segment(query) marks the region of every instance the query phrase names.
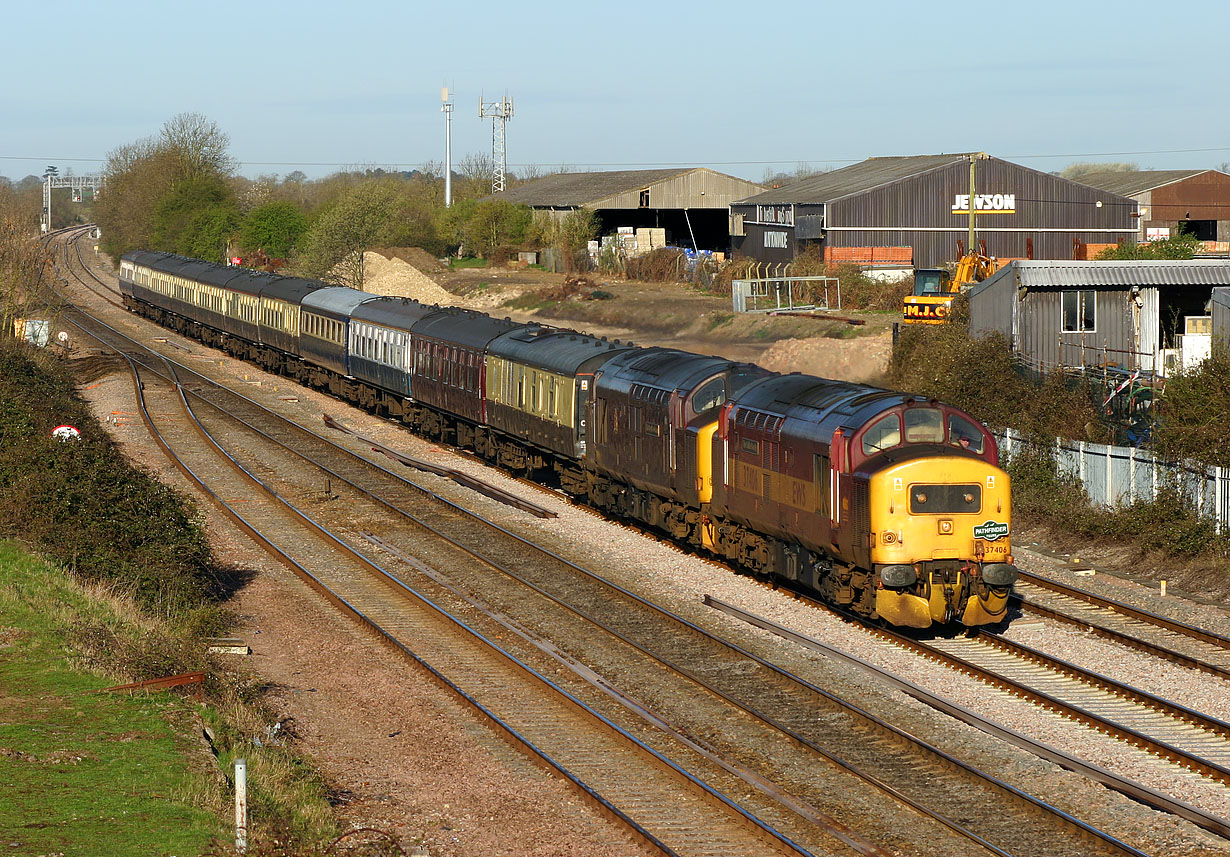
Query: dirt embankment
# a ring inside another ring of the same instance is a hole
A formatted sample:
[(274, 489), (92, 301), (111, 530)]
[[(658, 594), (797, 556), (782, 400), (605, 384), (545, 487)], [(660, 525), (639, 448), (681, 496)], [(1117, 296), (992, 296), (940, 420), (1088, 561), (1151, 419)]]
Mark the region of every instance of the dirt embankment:
[(852, 325), (845, 318), (821, 319), (810, 317), (733, 314), (729, 299), (675, 283), (645, 283), (593, 278), (595, 287), (611, 297), (601, 300), (572, 299), (554, 301), (548, 295), (558, 292), (564, 276), (531, 269), (472, 268), (450, 271), (419, 248), (395, 248), (369, 252), (365, 258), (365, 290), (376, 294), (405, 296), (423, 303), (462, 306), (523, 321), (531, 320), (581, 329), (592, 334), (631, 340), (641, 345), (669, 347), (756, 363), (777, 372), (796, 372), (849, 381), (874, 383), (884, 375), (891, 350), (891, 317), (885, 314), (859, 314), (860, 325)]

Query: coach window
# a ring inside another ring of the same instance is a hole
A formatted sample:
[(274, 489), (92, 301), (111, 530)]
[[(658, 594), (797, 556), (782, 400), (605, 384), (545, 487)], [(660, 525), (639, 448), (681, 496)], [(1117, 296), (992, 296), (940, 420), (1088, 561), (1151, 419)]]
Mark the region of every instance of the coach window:
[(1062, 296), (1063, 332), (1094, 332), (1096, 328), (1096, 292), (1092, 290), (1075, 290), (1073, 291), (1063, 291)]
[(871, 455), (875, 453), (899, 445), (901, 440), (900, 417), (894, 413), (880, 419), (865, 431), (862, 441), (862, 450), (864, 455)]

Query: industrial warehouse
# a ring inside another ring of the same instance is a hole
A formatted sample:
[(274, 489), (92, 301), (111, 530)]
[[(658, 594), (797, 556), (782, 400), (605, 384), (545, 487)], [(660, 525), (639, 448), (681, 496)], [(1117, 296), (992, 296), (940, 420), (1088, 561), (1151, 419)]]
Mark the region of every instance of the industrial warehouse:
[[(699, 250), (724, 251), (728, 244), (727, 217), (730, 203), (747, 195), (763, 191), (763, 186), (705, 168), (689, 168), (575, 173), (561, 173), (532, 180), (500, 194), (500, 198), (515, 204), (524, 204), (538, 212), (558, 219), (572, 211), (585, 208), (594, 211), (599, 219), (601, 235), (623, 230), (658, 230), (647, 233), (658, 247), (669, 244)], [(657, 249), (648, 245), (638, 250)]]
[[(985, 245), (985, 254), (1002, 259), (1090, 259), (1099, 250), (1137, 236), (1137, 202), (1133, 199), (979, 153), (875, 158), (743, 199), (731, 204), (732, 251), (765, 262), (790, 262), (810, 247), (820, 248), (826, 260), (853, 262), (872, 267), (890, 265), (920, 268), (939, 266)], [(968, 246), (972, 218), (979, 246)]]

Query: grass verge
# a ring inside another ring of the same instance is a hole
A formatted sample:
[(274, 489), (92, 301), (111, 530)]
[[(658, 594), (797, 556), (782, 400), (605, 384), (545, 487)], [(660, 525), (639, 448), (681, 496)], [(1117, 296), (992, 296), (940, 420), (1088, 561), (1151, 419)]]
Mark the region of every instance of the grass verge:
[[(211, 554), (199, 514), (185, 498), (126, 460), (77, 394), (70, 369), (47, 354), (0, 339), (0, 486), (0, 626), (0, 782), (16, 784), (0, 803), (0, 833), (24, 844), (2, 849), (13, 854), (173, 854), (226, 853), (208, 842), (225, 829), (233, 797), (227, 776), (237, 756), (248, 759), (251, 839), (260, 854), (312, 853), (337, 835), (326, 784), (295, 750), (293, 729), (262, 702), (263, 681), (208, 653), (205, 637), (222, 633), (230, 622), (223, 600), (246, 580), (247, 574), (218, 565)], [(132, 697), (94, 693), (101, 687), (195, 671), (205, 672), (204, 705), (170, 693)], [(66, 443), (50, 438), (51, 427), (68, 422), (81, 429), (82, 439)]]
[(7, 542), (0, 542), (0, 780), (6, 783), (0, 809), (5, 854), (34, 855), (80, 853), (99, 855), (200, 854), (225, 831), (218, 815), (201, 799), (220, 791), (211, 778), (212, 759), (189, 739), (197, 718), (196, 707), (171, 694), (127, 695), (97, 693), (114, 679), (81, 668), (70, 643), (73, 628), (83, 621), (114, 624), (120, 619), (101, 601), (95, 600), (63, 574)]

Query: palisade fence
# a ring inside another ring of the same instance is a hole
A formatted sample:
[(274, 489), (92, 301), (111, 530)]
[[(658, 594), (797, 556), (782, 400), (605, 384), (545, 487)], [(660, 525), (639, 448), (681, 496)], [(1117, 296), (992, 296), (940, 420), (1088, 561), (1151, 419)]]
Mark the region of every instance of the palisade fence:
[[(1045, 445), (1052, 453), (1060, 471), (1068, 473), (1080, 480), (1092, 504), (1105, 508), (1124, 506), (1138, 500), (1154, 500), (1162, 489), (1178, 489), (1200, 515), (1215, 520), (1218, 532), (1230, 531), (1230, 468), (1201, 466), (1161, 459), (1150, 452), (1134, 448), (1056, 438), (1054, 442)], [(1028, 446), (1038, 447), (1013, 429), (993, 432), (1002, 454), (1008, 457)]]

